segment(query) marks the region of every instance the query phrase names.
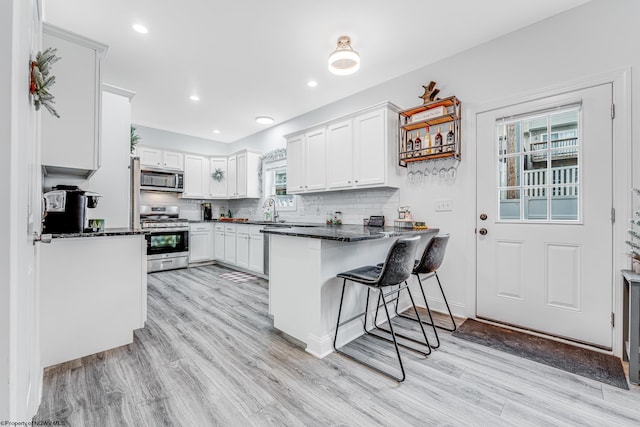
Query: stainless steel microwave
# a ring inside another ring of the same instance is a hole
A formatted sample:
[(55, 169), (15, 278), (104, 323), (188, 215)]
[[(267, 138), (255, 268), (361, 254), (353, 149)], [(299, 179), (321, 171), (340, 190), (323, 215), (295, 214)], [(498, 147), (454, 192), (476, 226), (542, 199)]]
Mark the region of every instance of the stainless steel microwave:
[(174, 172), (146, 169), (140, 170), (140, 190), (147, 190), (171, 192), (184, 192), (184, 177), (182, 172)]

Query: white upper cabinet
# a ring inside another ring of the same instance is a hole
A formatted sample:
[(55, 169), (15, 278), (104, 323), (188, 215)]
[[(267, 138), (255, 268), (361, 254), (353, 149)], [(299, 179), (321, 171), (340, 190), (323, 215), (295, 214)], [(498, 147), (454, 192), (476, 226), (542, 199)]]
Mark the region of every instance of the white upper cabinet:
[[(387, 181), (386, 177), (387, 175), (386, 171), (389, 166), (387, 159), (388, 155), (387, 150), (388, 146), (395, 148), (396, 138), (389, 140), (387, 136), (387, 109), (381, 109), (358, 116), (353, 119), (354, 123), (353, 166), (354, 180), (354, 184), (360, 187), (367, 186), (384, 185)], [(394, 124), (393, 130), (398, 129)], [(395, 156), (391, 155), (394, 159), (395, 164)]]
[(168, 151), (150, 147), (146, 147), (138, 146), (136, 152), (140, 159), (141, 166), (166, 169), (179, 170), (184, 170), (184, 155), (178, 152)]
[(55, 96), (54, 107), (61, 118), (55, 118), (42, 107), (41, 136), (41, 160), (45, 174), (62, 174), (89, 177), (101, 166), (101, 62), (108, 46), (43, 22), (43, 50), (49, 47), (57, 48), (56, 55), (62, 59), (52, 66), (52, 73), (56, 78), (53, 92)]
[(199, 198), (197, 199), (209, 198), (209, 162), (208, 158), (202, 156), (190, 155), (189, 154), (184, 156), (184, 190), (181, 196), (183, 198)]
[(237, 197), (237, 156), (232, 156), (228, 158), (228, 174), (227, 193), (228, 197)]
[(287, 193), (300, 193), (325, 190), (327, 183), (327, 156), (326, 131), (324, 127), (320, 127), (296, 136), (289, 138), (287, 142)]
[(304, 143), (304, 135), (298, 135), (287, 140), (287, 194), (290, 194), (300, 192), (304, 192), (304, 186), (305, 180), (304, 171), (305, 156)]
[(184, 167), (183, 162), (184, 162), (182, 153), (173, 152), (169, 151), (164, 151), (163, 156), (163, 167), (167, 169), (171, 169), (183, 171)]
[(327, 163), (328, 173), (328, 187), (335, 189), (352, 187), (354, 185), (353, 180), (353, 131), (352, 120), (347, 120), (335, 124), (329, 125), (327, 129), (327, 149), (328, 159)]
[[(213, 157), (209, 159), (210, 163), (210, 170), (211, 176), (209, 184), (209, 192), (211, 198), (219, 198), (223, 199), (227, 197), (228, 170), (227, 165), (228, 162), (227, 157)], [(213, 178), (213, 174), (217, 171), (220, 171), (222, 175), (221, 179), (217, 180)]]
[(398, 108), (389, 103), (383, 103), (313, 128), (309, 131), (301, 132), (287, 136), (288, 159), (287, 172), (288, 185), (287, 192), (296, 193), (319, 191), (383, 187), (398, 187), (402, 179), (397, 166), (397, 154), (395, 148), (398, 125)]
[(260, 194), (258, 173), (258, 169), (260, 154), (245, 150), (240, 152), (233, 154), (228, 157), (228, 173), (227, 190), (228, 198), (259, 198)]

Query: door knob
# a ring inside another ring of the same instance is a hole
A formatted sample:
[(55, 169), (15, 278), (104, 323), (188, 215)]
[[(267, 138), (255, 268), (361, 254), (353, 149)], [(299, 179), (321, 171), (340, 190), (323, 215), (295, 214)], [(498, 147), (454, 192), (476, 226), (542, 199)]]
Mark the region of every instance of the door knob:
[(484, 213), (483, 212), (480, 216), (480, 219), (484, 221), (485, 220), (487, 219), (487, 215)]
[(484, 236), (485, 235), (486, 235), (488, 231), (487, 230), (486, 228), (482, 228), (479, 230), (479, 234)]

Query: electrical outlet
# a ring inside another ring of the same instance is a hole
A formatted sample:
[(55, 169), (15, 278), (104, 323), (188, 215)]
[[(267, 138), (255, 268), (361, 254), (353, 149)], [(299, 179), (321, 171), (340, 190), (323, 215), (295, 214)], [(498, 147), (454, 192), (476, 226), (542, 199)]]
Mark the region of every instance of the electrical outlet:
[(435, 211), (452, 211), (452, 200), (450, 199), (440, 199), (435, 201)]
[(249, 215), (253, 215), (253, 208), (249, 208)]

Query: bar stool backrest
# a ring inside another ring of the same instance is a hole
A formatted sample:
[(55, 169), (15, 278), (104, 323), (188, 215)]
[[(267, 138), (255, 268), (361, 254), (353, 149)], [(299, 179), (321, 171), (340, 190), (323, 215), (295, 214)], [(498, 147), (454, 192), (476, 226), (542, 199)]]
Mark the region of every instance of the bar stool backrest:
[(418, 244), (421, 236), (412, 236), (414, 237), (400, 238), (394, 242), (387, 255), (386, 261), (381, 272), (376, 286), (385, 286), (396, 285), (402, 283), (408, 279), (412, 273)]
[(415, 269), (415, 273), (424, 274), (435, 272), (441, 265), (443, 261), (450, 234), (444, 234), (433, 237), (426, 246), (419, 263)]

